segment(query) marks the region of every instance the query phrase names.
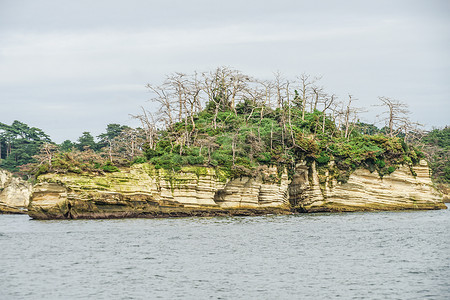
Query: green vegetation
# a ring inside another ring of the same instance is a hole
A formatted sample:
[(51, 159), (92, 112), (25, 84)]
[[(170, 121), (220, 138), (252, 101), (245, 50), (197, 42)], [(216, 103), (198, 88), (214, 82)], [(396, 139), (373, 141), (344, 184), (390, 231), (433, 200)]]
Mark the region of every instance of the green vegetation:
[(424, 146), (424, 150), (426, 154), (432, 170), (432, 176), (435, 181), (439, 183), (450, 184), (450, 127), (446, 127), (442, 129), (435, 129), (428, 133), (423, 139)]
[(38, 153), (41, 146), (45, 143), (50, 142), (50, 138), (40, 129), (34, 127), (30, 127), (22, 122), (16, 121), (9, 125), (0, 122), (0, 167), (13, 172), (19, 171), (19, 166), (33, 162), (35, 162), (33, 155)]
[(84, 132), (77, 142), (66, 140), (58, 146), (52, 142), (49, 137), (40, 129), (32, 127), (15, 120), (11, 125), (0, 123), (0, 167), (21, 176), (26, 175), (37, 175), (50, 172), (70, 172), (75, 173), (90, 172), (99, 173), (120, 171), (118, 166), (124, 166), (134, 163), (141, 163), (147, 160), (143, 157), (136, 156), (141, 152), (143, 141), (143, 130), (117, 124), (109, 124), (106, 129), (106, 133), (100, 135), (98, 143), (89, 132)]
[[(399, 164), (417, 163), (423, 155), (412, 146), (406, 152), (402, 146), (402, 139), (397, 137), (392, 138), (382, 135), (365, 135), (356, 131), (345, 138), (329, 117), (318, 111), (305, 113), (305, 121), (301, 120), (299, 110), (294, 107), (273, 110), (268, 107), (247, 107), (253, 114), (241, 113), (242, 105), (235, 111), (228, 107), (223, 107), (217, 115), (216, 128), (213, 124), (214, 112), (205, 110), (195, 116), (195, 128), (182, 122), (175, 123), (170, 129), (160, 132), (161, 138), (150, 148), (147, 144), (144, 150), (145, 157), (157, 168), (178, 171), (185, 165), (211, 166), (220, 168), (232, 177), (253, 176), (258, 167), (265, 165), (291, 169), (301, 160), (316, 161), (318, 165), (326, 165), (333, 160), (338, 170), (337, 174), (362, 167), (377, 171), (382, 175), (392, 173)], [(291, 125), (283, 124), (281, 120), (290, 109)], [(178, 142), (182, 136), (190, 136), (191, 140), (181, 146)], [(324, 118), (326, 126), (325, 131), (319, 130)]]
[[(354, 169), (363, 167), (378, 172), (381, 176), (392, 173), (401, 164), (414, 165), (424, 156), (412, 145), (407, 145), (403, 137), (394, 136), (394, 132), (400, 136), (402, 132), (392, 127), (380, 130), (375, 125), (354, 122), (357, 110), (351, 106), (352, 98), (338, 109), (335, 95), (327, 95), (304, 75), (297, 90), (289, 90), (290, 83), (278, 77), (271, 83), (251, 79), (237, 71), (219, 67), (214, 73), (202, 74), (203, 78), (201, 84), (196, 76), (189, 77), (183, 74), (172, 75), (161, 87), (148, 86), (157, 96), (153, 99), (160, 104), (160, 115), (166, 127), (158, 131), (144, 147), (144, 156), (157, 168), (176, 171), (187, 165), (210, 166), (220, 169), (230, 177), (255, 176), (263, 166), (277, 166), (279, 170), (288, 169), (291, 175), (297, 163), (305, 160), (309, 165), (313, 160), (322, 168), (334, 169), (332, 173), (343, 182)], [(199, 109), (199, 95), (205, 95), (205, 109)], [(389, 132), (389, 136), (382, 133)]]

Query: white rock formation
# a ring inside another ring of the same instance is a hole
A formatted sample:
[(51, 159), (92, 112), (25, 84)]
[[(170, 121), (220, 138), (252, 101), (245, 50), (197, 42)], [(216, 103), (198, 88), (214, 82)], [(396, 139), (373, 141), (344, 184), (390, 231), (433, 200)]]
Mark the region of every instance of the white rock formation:
[(24, 211), (28, 206), (32, 189), (32, 185), (28, 182), (21, 179), (22, 178), (13, 177), (11, 173), (5, 170), (0, 170), (0, 213), (19, 213)]

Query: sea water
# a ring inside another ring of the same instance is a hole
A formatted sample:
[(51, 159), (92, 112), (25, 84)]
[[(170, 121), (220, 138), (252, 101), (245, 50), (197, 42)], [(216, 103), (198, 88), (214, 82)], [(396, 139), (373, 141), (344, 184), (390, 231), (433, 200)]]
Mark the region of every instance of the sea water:
[(450, 210), (420, 211), (312, 214), (281, 216), (97, 220), (35, 221), (24, 215), (0, 215), (0, 299), (279, 299), (450, 299)]

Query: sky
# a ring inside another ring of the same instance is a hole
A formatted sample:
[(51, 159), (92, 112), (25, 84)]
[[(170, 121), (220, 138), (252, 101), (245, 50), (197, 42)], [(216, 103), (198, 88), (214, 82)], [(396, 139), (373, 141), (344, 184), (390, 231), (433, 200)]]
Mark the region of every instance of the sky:
[(335, 93), (342, 101), (351, 93), (356, 100), (355, 105), (369, 111), (360, 117), (362, 121), (377, 123), (379, 96), (387, 96), (408, 104), (412, 120), (424, 124), (426, 129), (450, 125), (450, 1), (424, 0), (381, 0), (377, 1), (325, 0), (267, 0), (261, 1), (167, 0), (163, 1), (143, 0), (0, 0), (0, 122), (11, 124), (15, 119), (43, 130), (58, 144), (67, 139), (75, 141), (87, 130), (95, 136), (105, 131), (107, 124), (116, 123), (132, 126), (139, 126), (129, 115), (139, 113), (141, 105), (151, 111), (157, 109), (148, 100), (152, 97), (145, 84), (161, 84), (166, 75), (177, 72), (211, 71), (220, 66), (227, 66), (259, 79), (272, 79), (277, 71), (292, 80), (303, 73), (322, 77), (320, 83), (329, 94)]

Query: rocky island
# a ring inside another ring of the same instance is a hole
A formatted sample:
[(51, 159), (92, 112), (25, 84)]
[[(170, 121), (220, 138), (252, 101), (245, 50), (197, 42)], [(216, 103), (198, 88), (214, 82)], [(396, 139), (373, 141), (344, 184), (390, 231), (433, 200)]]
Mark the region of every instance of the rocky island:
[[(0, 171), (0, 211), (5, 212), (27, 212), (33, 219), (54, 219), (207, 216), (248, 215), (357, 211), (420, 209), (446, 209), (442, 196), (431, 179), (431, 172), (419, 136), (400, 115), (404, 104), (386, 97), (380, 97), (381, 105), (387, 108), (386, 126), (380, 129), (373, 125), (359, 122), (351, 95), (346, 102), (338, 102), (335, 96), (326, 93), (307, 76), (302, 75), (294, 90), (292, 83), (279, 77), (273, 82), (256, 80), (230, 69), (220, 67), (214, 72), (190, 75), (175, 73), (160, 86), (147, 85), (154, 96), (153, 101), (161, 106), (155, 116), (144, 109), (141, 115), (132, 116), (141, 122), (142, 128), (133, 128), (116, 124), (109, 124), (105, 133), (98, 136), (98, 143), (87, 131), (74, 143), (68, 140), (57, 146), (41, 131), (16, 121), (10, 126), (0, 123), (4, 131), (8, 133), (8, 144), (0, 138), (0, 152), (3, 163), (19, 170), (23, 176), (28, 176), (28, 182), (14, 177), (7, 171)], [(35, 150), (35, 155), (22, 156), (9, 142), (15, 133), (24, 146)]]

